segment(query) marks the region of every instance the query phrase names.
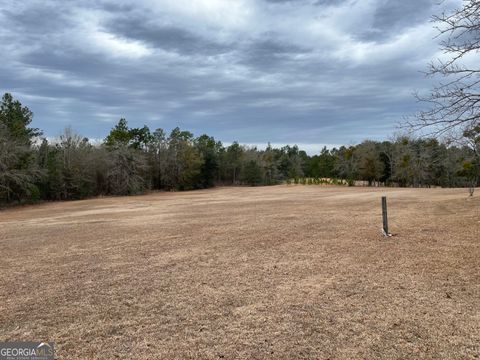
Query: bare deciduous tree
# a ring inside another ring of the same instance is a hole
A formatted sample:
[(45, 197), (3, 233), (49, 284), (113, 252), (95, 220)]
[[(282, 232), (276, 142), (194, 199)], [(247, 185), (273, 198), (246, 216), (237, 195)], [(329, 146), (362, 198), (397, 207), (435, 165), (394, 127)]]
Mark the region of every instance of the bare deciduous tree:
[(444, 39), (439, 43), (446, 58), (444, 61), (440, 59), (431, 63), (427, 72), (427, 76), (441, 76), (446, 80), (438, 84), (427, 96), (416, 95), (418, 100), (427, 104), (427, 109), (418, 113), (414, 120), (408, 123), (415, 130), (428, 129), (430, 135), (440, 136), (449, 133), (456, 133), (463, 137), (463, 132), (473, 128), (480, 123), (480, 64), (478, 60), (478, 54), (480, 50), (480, 0), (464, 0), (462, 7), (447, 14), (443, 13), (439, 16), (434, 16), (433, 19), (439, 32), (439, 37)]

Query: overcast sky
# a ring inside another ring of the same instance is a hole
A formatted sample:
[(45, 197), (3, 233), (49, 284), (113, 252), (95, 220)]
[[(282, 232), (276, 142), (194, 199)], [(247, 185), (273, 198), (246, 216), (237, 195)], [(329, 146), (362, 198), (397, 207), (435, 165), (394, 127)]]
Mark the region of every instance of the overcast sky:
[(35, 113), (34, 126), (42, 128), (47, 136), (56, 136), (67, 126), (90, 138), (103, 138), (120, 117), (125, 117), (131, 126), (148, 125), (152, 130), (159, 127), (168, 131), (177, 126), (198, 134), (206, 133), (227, 143), (237, 140), (243, 143), (299, 144), (311, 152), (323, 145), (350, 144), (367, 138), (382, 139), (393, 134), (397, 122), (414, 112), (418, 105), (411, 93), (428, 89), (431, 83), (420, 72), (425, 70), (429, 61), (439, 56), (438, 45), (430, 18), (447, 6), (458, 5), (461, 0), (450, 0), (439, 6), (437, 0), (149, 0), (34, 1), (1, 0), (0, 5), (0, 47), (2, 51), (0, 70), (0, 91), (11, 93)]

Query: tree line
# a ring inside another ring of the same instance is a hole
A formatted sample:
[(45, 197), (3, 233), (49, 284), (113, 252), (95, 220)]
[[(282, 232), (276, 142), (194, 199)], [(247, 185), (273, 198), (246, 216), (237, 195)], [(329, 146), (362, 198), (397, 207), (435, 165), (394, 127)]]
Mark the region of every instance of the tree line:
[(129, 127), (126, 119), (120, 119), (100, 145), (77, 134), (68, 128), (55, 140), (46, 140), (39, 129), (30, 127), (33, 117), (32, 112), (6, 92), (0, 104), (0, 204), (52, 200), (79, 199), (102, 195), (124, 195), (139, 194), (149, 190), (186, 190), (208, 188), (217, 185), (272, 185), (284, 182), (307, 183), (322, 183), (324, 179), (343, 179), (337, 183), (353, 185), (360, 180), (369, 185), (402, 186), (437, 186), (450, 187), (479, 185), (479, 173), (480, 127), (464, 134), (464, 143), (457, 145), (442, 143), (435, 139), (418, 139), (406, 136), (400, 136), (393, 140), (380, 142), (367, 140), (357, 145), (330, 149), (324, 148), (318, 155), (310, 156), (297, 146), (271, 147), (260, 150), (255, 147), (243, 146), (236, 142), (227, 146), (207, 135), (195, 136), (190, 132), (176, 128), (167, 133), (162, 129), (151, 130), (146, 126), (139, 128)]

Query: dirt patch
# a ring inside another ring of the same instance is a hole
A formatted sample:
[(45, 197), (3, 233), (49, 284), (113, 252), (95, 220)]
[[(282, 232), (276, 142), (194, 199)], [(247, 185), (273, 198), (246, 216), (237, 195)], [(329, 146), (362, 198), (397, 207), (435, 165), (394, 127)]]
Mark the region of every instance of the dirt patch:
[[(57, 359), (259, 358), (350, 359), (354, 358), (403, 359), (407, 358), (442, 359), (480, 358), (480, 197), (468, 198), (467, 190), (419, 189), (385, 189), (312, 186), (227, 188), (181, 193), (161, 193), (136, 197), (98, 199), (24, 207), (0, 212), (0, 340), (47, 340), (56, 342)], [(390, 231), (396, 235), (387, 239), (380, 236), (381, 220), (380, 196), (388, 195)]]

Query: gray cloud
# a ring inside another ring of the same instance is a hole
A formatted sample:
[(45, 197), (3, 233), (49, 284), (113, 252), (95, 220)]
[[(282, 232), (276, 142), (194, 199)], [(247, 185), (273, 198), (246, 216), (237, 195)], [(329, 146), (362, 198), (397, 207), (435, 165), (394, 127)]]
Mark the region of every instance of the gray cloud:
[(155, 48), (186, 54), (196, 54), (209, 55), (227, 53), (230, 47), (226, 44), (219, 43), (196, 35), (192, 31), (171, 25), (165, 25), (153, 23), (149, 24), (144, 22), (145, 18), (137, 17), (135, 18), (123, 17), (120, 22), (118, 18), (113, 19), (108, 22), (107, 29), (113, 33), (134, 40), (142, 41)]
[[(415, 111), (417, 105), (411, 94), (416, 89), (429, 88), (429, 82), (419, 73), (437, 52), (430, 16), (443, 9), (429, 0), (296, 0), (239, 0), (228, 2), (213, 0), (162, 2), (147, 0), (135, 1), (93, 1), (65, 2), (58, 0), (33, 0), (20, 5), (12, 0), (0, 3), (0, 45), (4, 51), (0, 73), (0, 91), (10, 91), (35, 112), (35, 126), (43, 128), (47, 136), (54, 136), (69, 124), (84, 135), (94, 138), (104, 137), (113, 124), (122, 116), (133, 126), (163, 127), (168, 130), (177, 125), (199, 133), (208, 133), (226, 142), (265, 143), (336, 144), (355, 142), (367, 138), (385, 138), (394, 131), (396, 122)], [(455, 0), (442, 6), (459, 4)]]

